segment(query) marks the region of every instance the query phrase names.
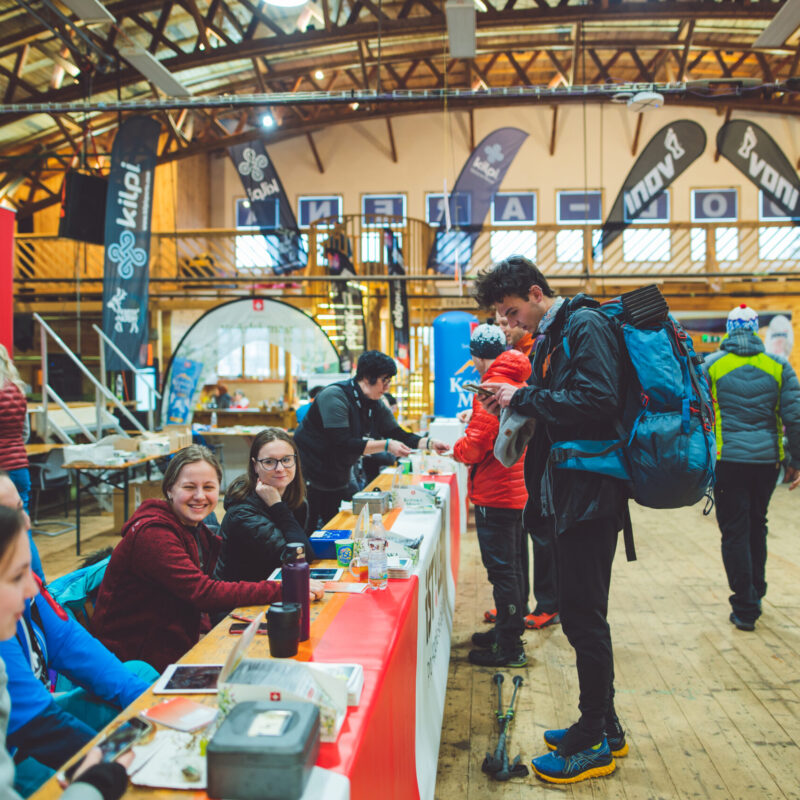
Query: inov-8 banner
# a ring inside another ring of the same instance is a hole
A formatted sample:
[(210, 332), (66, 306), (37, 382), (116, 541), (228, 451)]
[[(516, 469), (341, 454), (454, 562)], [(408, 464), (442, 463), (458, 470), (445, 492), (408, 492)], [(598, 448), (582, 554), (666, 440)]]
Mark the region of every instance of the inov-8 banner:
[[(149, 258), (152, 199), (160, 124), (148, 116), (134, 116), (126, 119), (118, 131), (113, 146), (106, 204), (103, 300), (103, 331), (136, 367), (144, 365), (148, 330), (147, 320), (149, 277)], [(106, 369), (121, 370), (130, 368), (109, 348), (106, 352)]]

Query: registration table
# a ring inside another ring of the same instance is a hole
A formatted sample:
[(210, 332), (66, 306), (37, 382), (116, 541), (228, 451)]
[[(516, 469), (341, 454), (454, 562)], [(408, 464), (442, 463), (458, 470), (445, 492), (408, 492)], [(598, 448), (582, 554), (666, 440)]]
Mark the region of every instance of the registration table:
[[(312, 604), (311, 640), (300, 645), (297, 660), (362, 664), (365, 680), (358, 707), (350, 707), (336, 743), (322, 743), (314, 774), (304, 796), (316, 800), (346, 798), (355, 800), (433, 798), (448, 671), (461, 522), (464, 513), (455, 473), (425, 477), (436, 481), (442, 506), (422, 514), (395, 510), (384, 515), (384, 523), (390, 530), (412, 537), (423, 535), (417, 566), (409, 580), (390, 580), (386, 591), (326, 594), (323, 602)], [(181, 663), (222, 663), (237, 639), (228, 634), (230, 617), (219, 624), (182, 659)], [(161, 700), (148, 691), (120, 715), (111, 727)], [(147, 789), (129, 785), (126, 797), (158, 798), (187, 795), (176, 791)], [(257, 636), (246, 654), (251, 658), (269, 656), (268, 637)], [(343, 511), (328, 524), (329, 528), (354, 528), (355, 516)], [(33, 796), (39, 800), (57, 798), (60, 791), (52, 779)], [(381, 474), (374, 485), (387, 489), (392, 477)], [(261, 608), (240, 609), (242, 614), (253, 617)], [(193, 699), (213, 703), (213, 696), (192, 695)], [(194, 791), (191, 800), (207, 797), (204, 792)]]

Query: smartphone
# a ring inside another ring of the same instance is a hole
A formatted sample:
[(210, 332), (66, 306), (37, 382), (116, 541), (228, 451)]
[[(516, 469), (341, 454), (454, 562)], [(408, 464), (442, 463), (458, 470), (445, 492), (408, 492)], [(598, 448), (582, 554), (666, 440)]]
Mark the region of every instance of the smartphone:
[(476, 384), (470, 383), (465, 383), (461, 385), (463, 389), (470, 392), (475, 393), (484, 397), (489, 397), (494, 396), (495, 392), (482, 386)]
[[(129, 749), (146, 735), (153, 730), (153, 725), (148, 721), (138, 717), (133, 717), (121, 725), (96, 745), (102, 752), (102, 762), (109, 762), (114, 760)], [(83, 758), (64, 771), (63, 776), (66, 782), (71, 782), (76, 771), (83, 763)]]
[[(249, 623), (239, 622), (233, 622), (228, 629), (229, 634), (240, 635), (249, 627)], [(256, 632), (257, 635), (266, 635), (268, 632), (268, 627), (266, 622), (260, 623)]]

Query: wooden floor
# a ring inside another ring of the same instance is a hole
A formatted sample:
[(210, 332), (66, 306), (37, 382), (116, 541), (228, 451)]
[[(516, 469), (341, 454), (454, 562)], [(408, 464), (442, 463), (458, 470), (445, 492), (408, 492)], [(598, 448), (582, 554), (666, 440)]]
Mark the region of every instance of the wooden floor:
[[(496, 744), (492, 670), (473, 667), (466, 660), (471, 632), (483, 628), (482, 613), (493, 605), (472, 530), (463, 540), (449, 680), (436, 795), (437, 800), (481, 800), (492, 797), (521, 798), (537, 795), (634, 800), (688, 798), (767, 800), (800, 797), (800, 538), (796, 519), (800, 516), (800, 493), (778, 488), (771, 503), (768, 572), (769, 589), (755, 633), (738, 632), (728, 621), (727, 589), (719, 552), (719, 535), (713, 516), (703, 517), (698, 508), (664, 512), (634, 508), (634, 525), (639, 561), (627, 564), (620, 542), (611, 591), (610, 618), (615, 648), (617, 707), (632, 750), (612, 776), (566, 787), (548, 786), (531, 777), (500, 784), (490, 781), (480, 770), (484, 754)], [(542, 734), (545, 728), (570, 725), (577, 717), (577, 691), (573, 655), (559, 627), (526, 634), (529, 667), (505, 672), (524, 676), (508, 752), (522, 755), (523, 763), (544, 752)], [(54, 538), (35, 536), (49, 580), (76, 567), (81, 560), (74, 555), (74, 532)], [(111, 531), (112, 515), (86, 517), (83, 550), (85, 554), (120, 541)], [(505, 681), (505, 699), (510, 698), (511, 684)]]
[[(621, 540), (614, 568), (609, 613), (615, 653), (616, 705), (630, 745), (630, 755), (618, 760), (614, 775), (564, 787), (546, 785), (531, 776), (506, 783), (494, 783), (480, 770), (485, 753), (496, 746), (495, 691), (490, 679), (495, 670), (472, 667), (467, 661), (470, 634), (482, 628), (482, 612), (493, 605), (473, 533), (463, 541), (444, 724), (436, 793), (437, 800), (481, 800), (492, 797), (521, 798), (540, 795), (637, 800), (653, 798), (746, 798), (752, 800), (800, 797), (800, 530), (800, 492), (778, 487), (770, 508), (768, 592), (755, 633), (738, 632), (727, 619), (730, 610), (714, 515), (703, 517), (698, 507), (664, 512), (635, 508), (633, 515), (639, 561), (627, 564)], [(526, 634), (527, 669), (505, 670), (504, 699), (510, 699), (510, 676), (520, 672), (524, 677), (509, 749), (511, 756), (521, 753), (523, 764), (546, 751), (541, 737), (546, 728), (567, 726), (577, 719), (577, 684), (572, 651), (559, 627)]]

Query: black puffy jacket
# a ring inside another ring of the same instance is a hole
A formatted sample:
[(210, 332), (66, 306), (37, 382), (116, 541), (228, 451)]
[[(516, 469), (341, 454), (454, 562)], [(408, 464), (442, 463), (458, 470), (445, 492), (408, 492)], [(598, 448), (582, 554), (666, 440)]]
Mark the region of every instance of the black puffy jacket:
[[(548, 458), (552, 443), (569, 440), (618, 438), (613, 424), (620, 415), (624, 397), (624, 374), (620, 344), (615, 330), (608, 320), (595, 309), (599, 303), (586, 295), (580, 294), (563, 304), (536, 349), (530, 386), (519, 389), (512, 398), (511, 408), (538, 421), (535, 435), (526, 452), (525, 477), (530, 500), (525, 512), (526, 525), (533, 529), (541, 517), (554, 517), (556, 534), (562, 533), (577, 522), (600, 518), (613, 518), (622, 529), (626, 504), (626, 486), (619, 480), (583, 471), (548, 468)], [(564, 351), (563, 340), (566, 330), (569, 355)]]
[(307, 508), (305, 503), (293, 512), (283, 501), (268, 507), (253, 491), (241, 502), (231, 502), (226, 497), (225, 504), (226, 512), (221, 524), (222, 546), (214, 577), (226, 581), (254, 581), (267, 579), (273, 570), (281, 566), (281, 556), (287, 543), (300, 542), (306, 546), (306, 558), (310, 563), (314, 558), (313, 550), (304, 531)]

